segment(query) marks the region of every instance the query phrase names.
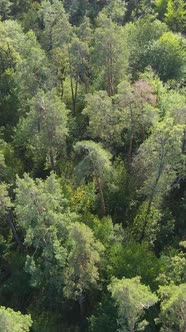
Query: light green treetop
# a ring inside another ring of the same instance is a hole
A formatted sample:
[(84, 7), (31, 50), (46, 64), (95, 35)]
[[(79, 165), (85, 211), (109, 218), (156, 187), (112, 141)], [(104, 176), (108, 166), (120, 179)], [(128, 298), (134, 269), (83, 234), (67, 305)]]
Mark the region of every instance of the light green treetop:
[(149, 308), (155, 304), (158, 300), (157, 296), (150, 291), (149, 287), (145, 286), (146, 285), (141, 284), (139, 276), (134, 278), (128, 279), (124, 278), (120, 280), (116, 279), (113, 279), (111, 284), (108, 287), (109, 291), (111, 291), (112, 296), (118, 309), (118, 332), (125, 332), (132, 331), (130, 332), (138, 331), (140, 327), (141, 329), (148, 325), (148, 322), (145, 320), (143, 320), (144, 310)]
[(88, 133), (92, 139), (99, 139), (103, 142), (110, 146), (113, 142), (121, 142), (121, 133), (123, 126), (122, 120), (123, 118), (121, 109), (120, 111), (113, 105), (112, 100), (108, 95), (106, 91), (98, 91), (93, 94), (88, 94), (86, 97), (86, 105), (82, 113), (82, 114), (87, 115), (89, 120)]
[(67, 298), (75, 299), (76, 300), (81, 301), (82, 296), (84, 296), (89, 289), (92, 288), (98, 287), (99, 277), (99, 272), (98, 268), (101, 260), (101, 256), (103, 252), (104, 248), (100, 242), (96, 240), (92, 231), (89, 227), (82, 223), (76, 222), (70, 226), (69, 241), (69, 254), (67, 260), (68, 264), (65, 270), (65, 286), (64, 291)]
[(186, 284), (181, 284), (178, 286), (172, 283), (166, 286), (160, 286), (158, 293), (160, 297), (161, 301), (160, 312), (159, 320), (157, 320), (157, 322), (161, 321), (162, 325), (162, 326), (160, 330), (162, 332), (176, 332), (174, 331), (184, 332), (186, 329)]
[(31, 100), (30, 105), (30, 110), (26, 118), (21, 119), (18, 125), (17, 134), (15, 140), (18, 147), (22, 145), (26, 145), (32, 156), (35, 161), (40, 160), (45, 160), (45, 162), (49, 161), (49, 166), (53, 171), (55, 167), (55, 162), (56, 156), (60, 151), (64, 151), (65, 142), (68, 134), (67, 121), (68, 110), (67, 110), (65, 105), (57, 94), (55, 90), (49, 91), (46, 94), (44, 91), (40, 90), (36, 96)]
[(29, 332), (32, 322), (30, 315), (23, 315), (19, 312), (20, 311), (16, 312), (10, 308), (0, 307), (0, 330), (3, 332)]

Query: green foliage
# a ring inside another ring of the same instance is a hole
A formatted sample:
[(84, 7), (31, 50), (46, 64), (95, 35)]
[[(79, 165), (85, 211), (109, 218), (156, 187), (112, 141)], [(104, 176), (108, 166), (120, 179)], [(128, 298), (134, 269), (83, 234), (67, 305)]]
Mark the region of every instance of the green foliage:
[(36, 286), (49, 283), (56, 290), (61, 291), (62, 286), (63, 274), (62, 268), (64, 267), (67, 253), (64, 244), (68, 235), (67, 226), (76, 216), (68, 211), (68, 201), (65, 199), (56, 176), (53, 173), (44, 181), (38, 179), (35, 181), (25, 174), (23, 179), (17, 178), (16, 201), (16, 210), (15, 208), (17, 222), (24, 235), (24, 245), (30, 249), (29, 255), (27, 255), (25, 269), (32, 275), (32, 285)]
[(141, 18), (134, 23), (128, 23), (124, 28), (128, 37), (127, 36), (129, 50), (130, 50), (129, 64), (133, 75), (136, 79), (138, 72), (143, 72), (146, 67), (151, 64), (151, 54), (149, 54), (151, 50), (152, 44), (156, 41), (161, 37), (163, 33), (167, 32), (168, 28), (167, 28), (166, 24), (158, 20), (152, 20), (147, 16), (142, 18)]
[(11, 12), (11, 8), (12, 4), (11, 1), (7, 0), (9, 1), (5, 0), (1, 0), (0, 3), (0, 16), (1, 16), (3, 20), (5, 20), (9, 18)]
[(5, 183), (1, 183), (0, 186), (0, 206), (1, 210), (0, 215), (2, 214), (3, 215), (7, 212), (8, 208), (9, 208), (13, 205), (12, 204), (10, 200), (10, 198), (8, 194), (8, 190), (7, 190), (8, 188), (6, 184)]
[(140, 206), (139, 210), (134, 220), (134, 222), (132, 228), (132, 232), (134, 236), (139, 241), (141, 237), (141, 233), (146, 222), (147, 226), (145, 228), (145, 233), (142, 237), (147, 241), (148, 241), (152, 246), (157, 239), (157, 238), (160, 232), (160, 227), (162, 216), (162, 215), (161, 211), (152, 206), (148, 214), (148, 211), (147, 213), (148, 207), (148, 205), (146, 201), (142, 206)]
[(134, 145), (137, 145), (137, 141), (143, 142), (158, 120), (158, 111), (156, 107), (156, 98), (154, 89), (151, 83), (142, 78), (136, 82), (132, 85), (125, 81), (121, 82), (118, 86), (118, 93), (116, 97), (116, 103), (122, 115), (122, 123), (124, 128), (127, 133), (127, 142), (129, 146), (128, 149), (128, 161), (131, 162)]
[(26, 145), (28, 153), (30, 149), (32, 158), (36, 161), (36, 165), (38, 160), (42, 160), (46, 163), (48, 159), (50, 169), (54, 170), (56, 157), (64, 149), (66, 138), (68, 133), (67, 124), (67, 118), (68, 112), (63, 102), (62, 103), (55, 90), (50, 91), (46, 93), (44, 91), (40, 90), (36, 96), (31, 100), (30, 105), (30, 112), (28, 113), (26, 118), (21, 119), (20, 123), (18, 124), (18, 128), (16, 138), (16, 144), (19, 148), (19, 146)]
[(183, 252), (179, 252), (177, 255), (171, 256), (170, 256), (163, 254), (162, 255), (160, 259), (161, 265), (161, 272), (159, 276), (158, 277), (158, 281), (160, 285), (167, 285), (171, 283), (172, 282), (177, 285), (181, 284), (186, 282), (186, 256)]
[(163, 19), (167, 9), (167, 7), (169, 0), (156, 0), (156, 9), (158, 12), (158, 16), (159, 14), (160, 19)]
[(16, 312), (9, 308), (1, 307), (0, 308), (0, 329), (5, 332), (29, 332), (32, 322), (30, 315), (23, 315), (19, 312)]
[(124, 19), (126, 11), (126, 4), (124, 1), (120, 0), (109, 0), (106, 6), (103, 8), (102, 13), (109, 17), (115, 22), (122, 25), (122, 24), (124, 21)]
[[(15, 0), (0, 1), (0, 183), (0, 302), (3, 306), (31, 314), (33, 322), (32, 332), (76, 332), (89, 330), (93, 332), (140, 331), (153, 332), (162, 331), (185, 331), (185, 283), (186, 279), (185, 230), (186, 199), (185, 195), (186, 114), (185, 63), (185, 1), (161, 0)], [(0, 307), (0, 331), (28, 331), (31, 326), (31, 317)], [(149, 287), (157, 292), (159, 299), (150, 291)]]
[(126, 77), (127, 73), (128, 65), (128, 51), (126, 37), (124, 30), (116, 24), (112, 22), (112, 20), (102, 13), (99, 16), (97, 20), (97, 27), (94, 35), (95, 37), (95, 42), (93, 58), (94, 58), (95, 66), (94, 72), (95, 78), (95, 85), (97, 89), (107, 90), (109, 96), (113, 96), (115, 93), (117, 84)]
[(186, 55), (185, 50), (185, 41), (181, 36), (173, 34), (172, 32), (167, 32), (162, 34), (162, 36), (152, 45), (151, 50), (149, 55), (150, 57), (150, 63), (152, 67), (158, 74), (163, 81), (171, 80), (172, 79), (179, 80), (185, 78), (185, 59)]
[(113, 279), (111, 284), (108, 287), (116, 304), (118, 311), (118, 321), (117, 319), (118, 327), (118, 331), (122, 332), (133, 331), (145, 328), (148, 324), (147, 320), (142, 320), (144, 315), (144, 309), (148, 309), (155, 304), (158, 300), (157, 296), (151, 292), (149, 288), (141, 283), (139, 277), (135, 277), (137, 278), (127, 279), (124, 278), (120, 280), (116, 279)]
[(184, 32), (186, 28), (186, 5), (184, 0), (176, 0), (178, 1), (169, 0), (167, 6), (167, 10), (165, 14), (165, 21), (168, 25), (173, 31), (182, 32)]
[(89, 125), (87, 131), (91, 138), (92, 139), (99, 139), (107, 145), (111, 145), (116, 142), (121, 142), (122, 120), (122, 116), (121, 111), (117, 110), (112, 103), (112, 99), (108, 95), (106, 91), (98, 91), (93, 94), (88, 94), (86, 97), (86, 106), (81, 114), (88, 115)]
[(44, 36), (43, 43), (44, 45), (47, 50), (51, 50), (52, 48), (61, 47), (63, 46), (70, 41), (70, 37), (72, 32), (72, 29), (68, 19), (68, 15), (65, 12), (62, 2), (58, 0), (55, 0), (51, 2), (47, 0), (43, 0), (41, 4), (41, 8), (39, 14), (44, 25)]
[(113, 332), (117, 330), (117, 311), (111, 298), (107, 296), (103, 301), (102, 303), (99, 303), (98, 307), (97, 307), (95, 312), (89, 319), (90, 327), (90, 331), (93, 332), (104, 332), (105, 330), (109, 332)]
[(108, 272), (110, 276), (114, 276), (118, 278), (126, 277), (127, 278), (132, 278), (138, 275), (141, 277), (143, 283), (148, 285), (150, 284), (152, 288), (157, 285), (155, 279), (157, 278), (160, 267), (160, 263), (159, 263), (158, 259), (150, 248), (147, 242), (140, 244), (132, 240), (127, 243), (123, 244), (117, 241), (117, 242), (111, 245), (107, 253), (108, 257)]
[(179, 286), (173, 285), (175, 284), (171, 284), (167, 286), (160, 286), (159, 293), (158, 291), (161, 301), (161, 306), (160, 317), (159, 317), (162, 324), (162, 326), (160, 330), (162, 332), (171, 331), (169, 332), (177, 331), (181, 331), (179, 332), (185, 331), (186, 325), (186, 303), (185, 299), (186, 293), (186, 284), (180, 284)]
[(184, 157), (182, 154), (182, 148), (184, 133), (184, 126), (180, 125), (174, 125), (174, 121), (171, 117), (158, 124), (153, 133), (140, 147), (138, 154), (136, 158), (136, 166), (139, 167), (142, 172), (141, 174), (144, 180), (141, 191), (147, 198), (151, 203), (153, 202), (155, 206), (158, 206), (162, 200), (163, 196), (170, 190), (173, 183), (177, 178), (183, 174), (184, 170)]
[(88, 175), (92, 173), (92, 171), (96, 173), (100, 177), (110, 176), (109, 175), (111, 171), (111, 165), (110, 158), (111, 160), (111, 155), (107, 150), (103, 149), (102, 145), (94, 142), (92, 141), (80, 141), (82, 142), (77, 142), (75, 146), (74, 147), (75, 152), (80, 155), (84, 153), (85, 157), (77, 169), (77, 174), (79, 173), (81, 179), (81, 170), (83, 167), (83, 176), (85, 176), (87, 171)]
[(64, 293), (66, 297), (76, 300), (82, 301), (82, 298), (91, 287), (96, 288), (98, 287), (99, 276), (99, 272), (98, 268), (104, 248), (100, 242), (95, 240), (93, 233), (90, 228), (82, 223), (75, 223), (70, 227), (69, 240), (69, 254), (67, 258), (68, 265), (65, 269), (65, 284)]

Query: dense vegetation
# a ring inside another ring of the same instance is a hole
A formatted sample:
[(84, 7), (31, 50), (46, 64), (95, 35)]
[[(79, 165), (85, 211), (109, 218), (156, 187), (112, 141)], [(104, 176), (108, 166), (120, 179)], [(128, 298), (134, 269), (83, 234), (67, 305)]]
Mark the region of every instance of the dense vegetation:
[(186, 4), (184, 0), (60, 0), (0, 0), (0, 182), (0, 332), (86, 332), (133, 332), (137, 331), (154, 332), (186, 332), (186, 116)]

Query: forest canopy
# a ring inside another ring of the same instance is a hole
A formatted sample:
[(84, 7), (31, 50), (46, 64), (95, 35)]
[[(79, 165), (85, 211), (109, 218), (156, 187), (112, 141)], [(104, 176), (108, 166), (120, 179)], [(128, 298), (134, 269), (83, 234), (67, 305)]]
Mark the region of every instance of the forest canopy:
[(0, 332), (135, 332), (182, 332), (186, 331), (186, 4), (184, 0), (37, 0), (0, 0), (0, 253)]

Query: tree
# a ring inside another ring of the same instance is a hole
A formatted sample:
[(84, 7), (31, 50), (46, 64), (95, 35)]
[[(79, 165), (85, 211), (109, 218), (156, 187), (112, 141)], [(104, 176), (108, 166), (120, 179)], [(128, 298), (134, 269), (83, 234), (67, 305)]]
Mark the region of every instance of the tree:
[[(12, 96), (14, 97), (12, 104), (16, 101), (17, 102), (15, 112), (21, 107), (26, 107), (28, 100), (35, 96), (39, 88), (43, 88), (50, 84), (47, 81), (47, 75), (49, 75), (48, 61), (44, 51), (39, 44), (33, 31), (30, 31), (26, 34), (24, 34), (20, 25), (16, 21), (6, 20), (5, 22), (1, 22), (0, 27), (3, 37), (0, 44), (0, 56), (2, 60), (0, 67), (2, 66), (1, 71), (7, 83), (3, 88), (6, 92), (5, 96), (9, 98)], [(17, 99), (20, 103), (18, 105)]]
[(183, 38), (179, 35), (177, 35), (171, 32), (164, 32), (158, 40), (153, 43), (149, 52), (149, 63), (152, 67), (158, 74), (161, 80), (165, 81), (170, 80), (179, 80), (184, 79), (185, 71), (185, 60), (186, 56), (185, 47), (185, 42)]
[(131, 233), (129, 228), (129, 234), (127, 237), (127, 241), (124, 246), (122, 242), (126, 235), (124, 235), (120, 242), (118, 236), (113, 242), (113, 238), (109, 247), (106, 252), (107, 257), (108, 256), (107, 260), (109, 277), (115, 276), (116, 278), (120, 279), (124, 277), (127, 278), (133, 278), (137, 275), (141, 277), (142, 283), (148, 285), (152, 288), (158, 285), (156, 279), (160, 270), (160, 263), (158, 259), (153, 251), (147, 242), (140, 243), (135, 241), (132, 239), (128, 239)]
[(149, 65), (151, 65), (151, 53), (150, 53), (153, 43), (159, 39), (163, 33), (167, 32), (168, 28), (167, 28), (166, 24), (156, 19), (151, 19), (148, 15), (143, 17), (142, 17), (133, 23), (128, 23), (124, 28), (126, 35), (128, 36), (127, 39), (130, 57), (129, 55), (129, 65), (134, 79), (138, 78), (139, 72), (144, 72), (144, 69)]
[(74, 37), (68, 47), (69, 67), (70, 82), (71, 88), (73, 107), (73, 112), (75, 116), (76, 114), (76, 108), (79, 84), (83, 84), (86, 90), (88, 89), (89, 81), (88, 75), (89, 73), (89, 57), (90, 55), (88, 43), (85, 41), (81, 41), (78, 37)]
[(106, 213), (106, 209), (103, 190), (103, 186), (104, 180), (108, 181), (111, 174), (111, 164), (110, 160), (112, 156), (108, 151), (104, 150), (101, 144), (90, 141), (82, 141), (76, 143), (74, 147), (75, 152), (81, 156), (82, 155), (84, 156), (83, 160), (77, 165), (76, 172), (77, 176), (80, 180), (86, 176), (93, 176), (100, 196), (101, 213), (103, 217)]
[(114, 96), (117, 84), (126, 77), (127, 73), (128, 65), (128, 50), (126, 41), (126, 37), (122, 27), (120, 27), (104, 14), (100, 14), (97, 20), (97, 27), (94, 34), (95, 38), (95, 45), (94, 50), (93, 59), (95, 66), (95, 73), (98, 78), (96, 84), (100, 89), (107, 90), (109, 96)]
[(186, 283), (186, 255), (183, 251), (179, 251), (179, 252), (172, 256), (170, 252), (170, 255), (164, 254), (160, 257), (160, 263), (162, 267), (161, 272), (157, 279), (158, 279), (159, 284), (163, 286), (166, 285), (173, 283), (176, 285), (178, 285)]
[(39, 44), (33, 31), (29, 31), (25, 36), (25, 41), (21, 46), (22, 60), (18, 63), (16, 67), (16, 71), (15, 80), (16, 80), (18, 96), (21, 104), (21, 109), (23, 110), (27, 109), (26, 106), (28, 107), (29, 101), (32, 98), (37, 94), (39, 89), (46, 89), (51, 86), (50, 80), (47, 80), (47, 77), (50, 76), (50, 71), (48, 65), (48, 61), (44, 51)]
[(89, 124), (87, 130), (88, 133), (92, 139), (99, 139), (107, 145), (112, 145), (116, 142), (121, 142), (121, 133), (123, 126), (122, 119), (123, 121), (122, 111), (120, 111), (113, 105), (112, 100), (108, 95), (106, 91), (98, 91), (93, 94), (87, 94), (85, 100), (86, 104), (84, 109), (82, 113), (83, 114), (88, 116)]
[(165, 21), (168, 25), (173, 31), (181, 32), (185, 32), (186, 26), (186, 4), (184, 0), (180, 0), (172, 1), (174, 0), (169, 0), (167, 4), (167, 10), (165, 14)]
[(3, 147), (4, 149), (5, 142), (2, 140), (0, 140), (0, 177), (1, 181), (4, 179), (6, 170), (6, 166), (4, 154)]
[(29, 332), (32, 322), (30, 315), (23, 315), (19, 312), (20, 311), (16, 312), (10, 308), (0, 307), (0, 330), (6, 332)]
[(121, 0), (109, 0), (107, 4), (106, 4), (102, 10), (102, 14), (103, 13), (108, 17), (109, 17), (116, 23), (122, 25), (124, 21), (126, 10), (126, 5), (125, 1)]
[(186, 284), (181, 284), (177, 286), (172, 283), (166, 286), (160, 286), (158, 293), (160, 297), (161, 301), (160, 314), (159, 318), (162, 325), (161, 330), (159, 331), (164, 332), (168, 331), (173, 332), (175, 331), (184, 332), (186, 328)]
[(7, 0), (9, 1), (5, 0), (1, 0), (0, 3), (0, 15), (4, 21), (5, 20), (8, 19), (11, 12), (11, 8), (12, 4), (11, 1)]
[(63, 273), (63, 269), (65, 265), (67, 252), (65, 246), (68, 232), (67, 225), (77, 217), (75, 213), (70, 214), (68, 207), (68, 201), (64, 196), (58, 178), (52, 173), (45, 181), (38, 179), (34, 181), (26, 173), (22, 179), (17, 176), (17, 186), (15, 191), (16, 195), (15, 206), (15, 213), (17, 225), (22, 232), (24, 240), (24, 246), (28, 249), (25, 264), (25, 270), (31, 275), (31, 285), (34, 287), (44, 287), (47, 294), (48, 287), (52, 289), (56, 296), (62, 293), (63, 283), (64, 278)]
[(160, 206), (160, 204), (166, 193), (171, 190), (171, 186), (173, 185), (174, 181), (178, 181), (184, 175), (184, 162), (185, 158), (182, 153), (182, 149), (184, 134), (184, 125), (174, 125), (174, 121), (171, 117), (158, 124), (151, 135), (140, 147), (137, 155), (135, 161), (140, 177), (140, 173), (143, 179), (143, 184), (141, 187), (141, 191), (145, 196), (147, 201), (146, 216), (144, 219), (143, 228), (141, 236), (141, 240), (144, 237), (148, 216), (151, 210), (152, 204), (156, 207)]
[(9, 196), (8, 189), (9, 189), (7, 184), (3, 183), (1, 183), (0, 186), (0, 206), (1, 210), (0, 215), (1, 219), (7, 223), (9, 228), (10, 229), (11, 229), (13, 235), (19, 247), (19, 249), (22, 249), (22, 243), (19, 236), (17, 232), (17, 228), (15, 223), (12, 211), (13, 204), (12, 203)]
[(131, 85), (126, 81), (121, 82), (118, 86), (118, 93), (116, 97), (116, 104), (122, 113), (123, 127), (128, 130), (128, 160), (130, 165), (132, 160), (133, 146), (135, 141), (139, 140), (144, 143), (146, 137), (152, 129), (158, 119), (158, 113), (156, 107), (156, 97), (154, 87), (149, 82), (144, 79), (140, 79)]
[(65, 106), (57, 95), (55, 90), (50, 91), (46, 93), (44, 91), (40, 90), (36, 96), (31, 100), (30, 105), (30, 112), (28, 113), (26, 118), (21, 119), (18, 125), (17, 135), (15, 139), (18, 147), (22, 145), (27, 145), (27, 149), (30, 150), (33, 157), (36, 161), (45, 159), (45, 162), (49, 158), (50, 169), (53, 170), (55, 169), (55, 162), (57, 154), (60, 154), (63, 149), (64, 152), (64, 147), (67, 135), (68, 135), (67, 120), (68, 111)]
[(156, 8), (157, 11), (160, 19), (163, 20), (165, 14), (167, 10), (167, 7), (169, 0), (156, 0), (155, 4)]
[(131, 14), (131, 19), (135, 19), (133, 20), (146, 16), (144, 15), (149, 15), (152, 19), (156, 17), (155, 12), (155, 0), (144, 0), (138, 1), (136, 2), (135, 0), (131, 2), (134, 2), (135, 6)]
[[(79, 25), (79, 24), (85, 16), (85, 15), (89, 14), (91, 8), (90, 1), (88, 0), (64, 0), (64, 5), (70, 15), (70, 20), (73, 24), (74, 25)], [(96, 0), (95, 2), (97, 2)]]
[[(89, 69), (89, 59), (90, 55), (88, 39), (84, 38), (78, 38), (74, 33), (67, 14), (65, 12), (63, 5), (59, 0), (55, 0), (51, 5), (48, 1), (43, 2), (42, 6), (42, 10), (40, 12), (44, 23), (46, 40), (43, 42), (46, 43), (45, 48), (49, 47), (48, 51), (50, 51), (53, 59), (57, 60), (56, 66), (54, 66), (55, 71), (57, 71), (61, 86), (61, 95), (63, 98), (63, 93), (64, 83), (65, 79), (69, 76), (70, 82), (70, 86), (72, 98), (72, 106), (74, 115), (76, 115), (76, 111), (78, 91), (79, 85), (82, 84), (86, 90), (88, 89), (89, 77), (88, 79)], [(80, 35), (81, 25), (78, 30)], [(86, 27), (86, 24), (83, 26)]]
[(90, 228), (82, 223), (76, 222), (70, 226), (69, 241), (69, 252), (67, 260), (67, 266), (64, 271), (65, 277), (65, 282), (64, 293), (66, 297), (78, 301), (80, 306), (81, 315), (84, 316), (84, 311), (83, 304), (85, 300), (86, 294), (91, 288), (98, 288), (99, 276), (99, 272), (98, 268), (100, 263), (104, 248), (102, 244), (94, 238), (93, 233)]
[(58, 0), (55, 0), (51, 2), (47, 0), (43, 0), (41, 4), (41, 9), (39, 12), (42, 21), (44, 26), (44, 36), (43, 43), (48, 52), (54, 48), (58, 47), (62, 48), (63, 47), (70, 42), (71, 37), (72, 33), (72, 27), (69, 22), (68, 16), (65, 11), (62, 2)]
[(120, 280), (116, 279), (116, 278), (112, 280), (112, 282), (108, 287), (109, 291), (110, 291), (115, 302), (115, 304), (118, 310), (118, 331), (123, 332), (134, 332), (140, 329), (144, 329), (148, 324), (147, 320), (142, 320), (145, 310), (147, 310), (157, 302), (158, 300), (157, 296), (150, 291), (149, 287), (145, 286), (146, 285), (141, 284), (139, 276), (131, 279), (126, 279), (124, 278)]

